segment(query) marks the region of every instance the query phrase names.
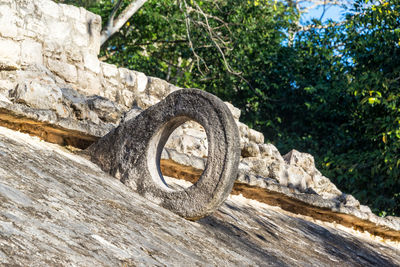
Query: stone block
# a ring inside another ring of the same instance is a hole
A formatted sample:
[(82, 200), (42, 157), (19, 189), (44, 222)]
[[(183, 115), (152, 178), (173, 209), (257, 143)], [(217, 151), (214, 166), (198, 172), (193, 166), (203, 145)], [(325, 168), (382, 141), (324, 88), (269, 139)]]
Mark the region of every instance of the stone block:
[(77, 81), (77, 70), (75, 66), (59, 60), (48, 59), (47, 62), (47, 66), (51, 71), (55, 73), (66, 81), (68, 82), (72, 82), (73, 83)]
[(52, 1), (42, 0), (40, 1), (35, 1), (35, 5), (37, 10), (37, 13), (42, 14), (45, 16), (48, 16), (53, 18), (58, 19), (61, 17), (62, 13), (61, 14), (62, 11), (59, 5)]
[(284, 156), (284, 160), (285, 160), (287, 164), (297, 166), (302, 168), (308, 173), (313, 174), (315, 170), (316, 170), (313, 156), (307, 153), (302, 153), (298, 151), (293, 149), (285, 155)]
[(252, 142), (248, 142), (250, 143), (245, 144), (241, 152), (242, 157), (260, 157), (260, 151), (259, 147), (256, 143)]
[(74, 36), (74, 38), (72, 40), (74, 44), (78, 47), (82, 49), (83, 48), (87, 47), (89, 42), (87, 41), (89, 41), (86, 35), (82, 35), (82, 34), (75, 33)]
[(170, 89), (169, 83), (164, 80), (157, 78), (152, 77), (148, 77), (147, 91), (146, 92), (156, 98), (160, 99), (160, 100), (164, 98), (170, 93), (169, 89)]
[(238, 108), (237, 108), (230, 103), (228, 102), (224, 102), (228, 107), (232, 114), (234, 118), (234, 119), (238, 121), (240, 117), (241, 113), (241, 110)]
[(283, 158), (276, 147), (274, 145), (270, 144), (258, 144), (260, 151), (262, 157), (269, 157), (277, 160), (281, 162), (285, 161), (284, 160)]
[(101, 21), (101, 17), (90, 12), (87, 12), (86, 15), (87, 31), (89, 35), (90, 41), (88, 47), (88, 49), (92, 51), (97, 56), (100, 50), (100, 41)]
[(123, 89), (118, 91), (117, 90), (117, 94), (116, 101), (120, 104), (128, 108), (131, 108), (134, 103), (136, 99), (136, 97), (135, 93), (129, 90)]
[(258, 144), (263, 144), (264, 142), (264, 135), (260, 132), (257, 131), (250, 128), (249, 129), (249, 140), (254, 142)]
[[(122, 83), (128, 90), (135, 91), (136, 89), (137, 75), (138, 73), (125, 68), (118, 68), (120, 79)], [(147, 76), (146, 77), (147, 79)], [(147, 83), (146, 84), (147, 86)]]
[(29, 17), (26, 17), (24, 21), (25, 33), (26, 36), (32, 38), (43, 39), (43, 36), (47, 36), (49, 30), (44, 21), (32, 19), (28, 16)]
[(145, 74), (140, 72), (136, 72), (137, 86), (137, 91), (140, 92), (144, 92), (146, 90), (148, 82), (148, 78)]
[(79, 70), (78, 73), (78, 90), (82, 92), (83, 94), (88, 95), (99, 95), (103, 92), (100, 80), (100, 77), (94, 73), (92, 73), (87, 71)]
[(97, 114), (100, 119), (106, 122), (110, 122), (115, 123), (121, 118), (122, 114), (122, 110), (113, 102), (106, 98), (98, 96), (92, 96), (87, 99), (86, 102), (90, 110), (91, 110)]
[(42, 45), (42, 44), (32, 40), (27, 39), (21, 42), (21, 64), (27, 64), (25, 65), (32, 64), (43, 64)]
[(61, 4), (60, 6), (62, 11), (64, 15), (68, 17), (69, 19), (78, 20), (80, 19), (80, 9), (77, 7), (71, 5), (67, 5)]
[(0, 35), (4, 37), (8, 37), (13, 38), (17, 36), (18, 30), (16, 24), (16, 16), (15, 11), (4, 5), (0, 5)]
[(19, 69), (20, 65), (20, 46), (19, 42), (17, 42), (10, 40), (4, 39), (0, 39), (0, 70), (14, 70)]
[(116, 77), (118, 73), (118, 68), (114, 65), (102, 62), (100, 62), (101, 67), (104, 77)]
[(15, 102), (19, 103), (23, 103), (33, 108), (42, 109), (51, 109), (55, 110), (57, 105), (61, 104), (62, 94), (60, 89), (55, 85), (54, 81), (49, 78), (36, 78), (36, 79), (18, 84), (16, 88), (9, 94), (13, 97)]
[(97, 57), (96, 55), (88, 53), (84, 54), (84, 64), (85, 68), (86, 68), (91, 71), (97, 74), (100, 73), (100, 62)]
[(71, 29), (70, 25), (66, 22), (58, 21), (59, 20), (55, 20), (53, 21), (48, 23), (47, 28), (48, 26), (48, 31), (46, 37), (46, 41), (51, 41), (59, 44), (63, 46), (65, 51), (68, 47), (67, 44), (72, 42), (71, 40), (70, 33)]

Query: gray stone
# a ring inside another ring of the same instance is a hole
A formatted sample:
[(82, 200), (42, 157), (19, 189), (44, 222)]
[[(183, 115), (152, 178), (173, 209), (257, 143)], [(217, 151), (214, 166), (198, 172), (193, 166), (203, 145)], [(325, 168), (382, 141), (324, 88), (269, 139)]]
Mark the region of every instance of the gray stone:
[(262, 144), (264, 143), (264, 135), (262, 133), (250, 128), (249, 131), (249, 140), (255, 142), (253, 143)]
[(47, 65), (49, 69), (62, 78), (66, 81), (69, 82), (76, 82), (77, 80), (77, 70), (75, 66), (71, 64), (58, 60), (48, 59), (47, 61)]
[(246, 143), (242, 149), (241, 153), (242, 157), (258, 157), (261, 155), (260, 152), (259, 146), (256, 143), (252, 142), (248, 142), (250, 143)]
[(89, 108), (97, 114), (99, 118), (106, 122), (116, 122), (121, 118), (122, 114), (122, 110), (113, 102), (108, 99), (98, 96), (93, 96), (86, 99), (87, 104)]
[(233, 116), (236, 121), (240, 121), (239, 120), (241, 114), (241, 110), (238, 108), (237, 108), (230, 103), (228, 102), (224, 102), (228, 107), (232, 113)]
[[(121, 181), (148, 199), (186, 218), (194, 220), (208, 215), (218, 208), (229, 194), (236, 178), (240, 152), (239, 147), (239, 136), (236, 124), (231, 113), (225, 104), (215, 96), (199, 90), (191, 89), (183, 89), (172, 93), (159, 103), (146, 110), (132, 120), (127, 121), (101, 139), (95, 144), (88, 148), (92, 161), (98, 164), (104, 170), (121, 179)], [(209, 154), (206, 168), (196, 184), (184, 190), (175, 191), (168, 187), (162, 176), (159, 164), (163, 148), (170, 134), (180, 125), (189, 120), (194, 120), (204, 127), (207, 133)]]
[(50, 109), (55, 110), (57, 105), (61, 104), (62, 92), (56, 85), (53, 80), (47, 77), (42, 78), (38, 78), (18, 84), (15, 90), (11, 91), (10, 94), (13, 98), (15, 102), (19, 103), (23, 103), (31, 107), (39, 109)]
[[(147, 108), (159, 102), (167, 93), (180, 89), (157, 78), (147, 77), (145, 74), (103, 63), (99, 72), (97, 56), (99, 46), (100, 18), (82, 8), (56, 4), (49, 0), (0, 0), (0, 93), (0, 124), (21, 131), (28, 132), (50, 142), (84, 148), (114, 128), (119, 119), (114, 107), (124, 110), (119, 104), (129, 109), (133, 105)], [(292, 199), (281, 207), (289, 210), (300, 205), (302, 201), (308, 204), (297, 209), (297, 213), (309, 209), (318, 209), (318, 212), (305, 214), (317, 218), (326, 212), (328, 217), (335, 217), (342, 224), (349, 218), (354, 218), (346, 222), (360, 229), (365, 229), (373, 233), (390, 234), (399, 222), (378, 217), (372, 213), (368, 207), (360, 205), (350, 194), (345, 197), (328, 178), (323, 176), (315, 167), (312, 156), (297, 151), (285, 156), (287, 163), (272, 144), (265, 144), (262, 134), (239, 122), (240, 111), (227, 103), (240, 130), (240, 148), (253, 147), (249, 143), (257, 144), (261, 155), (250, 154), (240, 162), (240, 167), (248, 181), (242, 185), (264, 193), (258, 196), (257, 201), (280, 193), (278, 204), (286, 199)], [(162, 156), (175, 164), (171, 167), (191, 170), (199, 177), (207, 161), (207, 139), (195, 125), (189, 122), (176, 129), (178, 134), (170, 136), (174, 143), (166, 145)], [(94, 95), (109, 98), (102, 108), (89, 107), (88, 96)], [(53, 60), (52, 73), (41, 65), (42, 54), (47, 65), (47, 59)], [(134, 118), (140, 113), (140, 108), (125, 114), (124, 122)], [(22, 92), (25, 86), (33, 88), (32, 95), (28, 91)], [(353, 220), (367, 220), (354, 225)], [(62, 92), (61, 101), (58, 96), (60, 87)], [(111, 110), (112, 115), (108, 117), (107, 110)], [(10, 97), (9, 93), (15, 94), (16, 98)], [(363, 227), (371, 223), (376, 226)], [(44, 99), (36, 98), (44, 95)]]
[(238, 196), (231, 196), (213, 215), (195, 222), (186, 220), (152, 203), (139, 195), (89, 161), (59, 146), (40, 141), (34, 137), (0, 127), (0, 266), (7, 266), (398, 266), (400, 262), (399, 245), (389, 241), (381, 241), (348, 228), (318, 221)]
[(176, 128), (169, 138), (165, 146), (167, 148), (173, 149), (178, 152), (186, 154), (190, 156), (205, 158), (208, 156), (208, 146), (207, 137), (205, 131), (203, 127), (197, 123), (193, 121), (189, 121), (179, 126), (181, 127)]
[(260, 144), (259, 147), (260, 152), (262, 157), (269, 157), (277, 160), (283, 162), (284, 160), (283, 158), (276, 147), (272, 144)]
[(73, 111), (74, 115), (77, 120), (85, 120), (90, 121), (96, 124), (99, 124), (100, 122), (99, 116), (96, 112), (89, 108), (87, 101), (87, 98), (81, 94), (70, 88), (63, 88), (61, 89), (63, 96), (63, 102), (64, 102), (66, 106), (70, 107)]

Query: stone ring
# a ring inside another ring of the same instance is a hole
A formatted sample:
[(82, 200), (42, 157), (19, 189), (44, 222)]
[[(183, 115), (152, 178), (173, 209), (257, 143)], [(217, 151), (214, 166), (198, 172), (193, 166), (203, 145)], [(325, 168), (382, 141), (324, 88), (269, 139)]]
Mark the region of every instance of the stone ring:
[[(231, 192), (237, 173), (240, 156), (240, 142), (238, 129), (231, 113), (227, 106), (216, 96), (197, 89), (182, 89), (172, 93), (163, 100), (142, 112), (136, 117), (121, 124), (97, 142), (88, 148), (91, 159), (103, 169), (118, 178), (125, 184), (141, 195), (163, 207), (168, 209), (181, 216), (191, 220), (195, 220), (208, 215), (218, 208)], [(162, 150), (170, 135), (175, 129), (188, 120), (193, 120), (203, 126), (206, 132), (208, 141), (208, 157), (206, 166), (199, 180), (191, 186), (182, 190), (171, 189), (165, 182), (160, 169), (160, 161)]]

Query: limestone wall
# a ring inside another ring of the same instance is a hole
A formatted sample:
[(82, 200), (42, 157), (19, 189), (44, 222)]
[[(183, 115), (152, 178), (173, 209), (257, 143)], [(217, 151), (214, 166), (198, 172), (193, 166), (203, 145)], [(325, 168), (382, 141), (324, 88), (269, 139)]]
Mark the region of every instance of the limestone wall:
[(145, 108), (153, 104), (177, 88), (162, 80), (148, 77), (142, 73), (122, 68), (98, 61), (98, 56), (100, 45), (101, 18), (85, 9), (63, 4), (57, 4), (49, 0), (23, 0), (13, 1), (0, 1), (0, 70), (2, 70), (0, 78), (0, 93), (4, 94), (16, 86), (21, 76), (21, 71), (31, 69), (32, 65), (44, 67), (56, 75), (58, 84), (64, 84), (86, 95), (98, 95), (103, 96), (124, 106), (129, 108), (135, 100), (141, 108)]
[[(50, 0), (25, 0), (11, 1), (2, 0), (0, 6), (0, 99), (26, 104), (31, 108), (46, 108), (54, 111), (54, 116), (58, 118), (72, 118), (72, 120), (88, 120), (97, 124), (102, 123), (102, 116), (96, 116), (96, 111), (82, 111), (76, 112), (77, 107), (69, 105), (70, 99), (61, 88), (71, 89), (85, 96), (101, 96), (117, 105), (116, 110), (121, 114), (135, 105), (143, 109), (155, 104), (172, 92), (179, 88), (161, 79), (149, 77), (142, 73), (102, 62), (98, 58), (100, 43), (101, 18), (85, 9), (63, 4), (57, 4)], [(242, 147), (249, 142), (261, 144), (265, 141), (262, 134), (251, 129), (244, 124), (239, 123), (240, 110), (227, 103), (238, 123), (241, 133), (241, 143)], [(105, 120), (106, 123), (118, 123), (120, 115), (116, 120)], [(91, 133), (98, 132), (101, 137), (105, 132), (91, 129)], [(58, 120), (47, 117), (40, 120)], [(44, 100), (38, 104), (37, 98)], [(27, 100), (27, 91), (30, 95)]]

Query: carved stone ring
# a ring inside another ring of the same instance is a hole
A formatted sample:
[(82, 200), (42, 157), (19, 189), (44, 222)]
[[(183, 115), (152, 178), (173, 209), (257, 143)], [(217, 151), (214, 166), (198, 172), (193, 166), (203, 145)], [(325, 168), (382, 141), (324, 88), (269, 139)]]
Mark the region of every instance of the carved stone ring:
[[(103, 169), (119, 179), (125, 184), (146, 198), (188, 219), (195, 220), (208, 215), (218, 208), (228, 196), (236, 179), (240, 155), (239, 134), (236, 124), (229, 109), (220, 99), (213, 95), (197, 89), (184, 89), (174, 92), (167, 96), (164, 100), (142, 112), (136, 117), (121, 124), (97, 142), (88, 148), (91, 159)], [(162, 150), (170, 135), (176, 128), (188, 120), (195, 121), (204, 127), (208, 141), (208, 157), (205, 169), (197, 182), (188, 188), (181, 190), (171, 189), (165, 182), (160, 169), (160, 161)]]

